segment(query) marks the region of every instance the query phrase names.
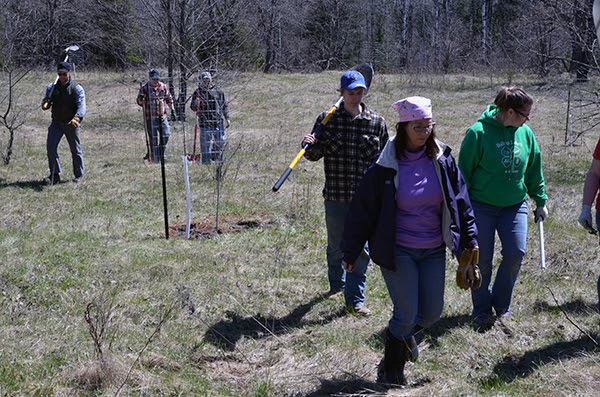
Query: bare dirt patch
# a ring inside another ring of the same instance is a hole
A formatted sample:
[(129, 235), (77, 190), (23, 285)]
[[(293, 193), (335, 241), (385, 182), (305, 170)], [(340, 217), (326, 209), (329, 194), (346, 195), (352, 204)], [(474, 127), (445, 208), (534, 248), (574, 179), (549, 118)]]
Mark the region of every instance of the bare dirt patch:
[[(218, 218), (218, 226), (216, 215), (208, 215), (198, 220), (193, 220), (190, 224), (190, 229), (189, 238), (200, 240), (208, 239), (220, 234), (241, 232), (252, 229), (259, 228), (263, 228), (274, 223), (267, 213), (261, 213), (242, 217), (242, 216), (234, 214), (220, 214)], [(169, 234), (176, 238), (186, 238), (186, 222), (175, 224), (169, 225)]]

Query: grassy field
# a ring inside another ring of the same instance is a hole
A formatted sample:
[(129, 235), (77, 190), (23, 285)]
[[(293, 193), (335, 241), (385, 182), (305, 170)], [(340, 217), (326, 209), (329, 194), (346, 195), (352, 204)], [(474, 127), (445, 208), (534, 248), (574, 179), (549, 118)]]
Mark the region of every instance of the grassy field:
[[(513, 83), (525, 87), (536, 99), (530, 124), (542, 149), (550, 215), (545, 223), (547, 271), (540, 270), (537, 227), (531, 215), (527, 254), (514, 294), (511, 320), (481, 334), (470, 328), (470, 296), (454, 284), (455, 259), (448, 258), (444, 317), (423, 337), (419, 362), (406, 365), (409, 388), (396, 391), (374, 382), (383, 350), (382, 336), (393, 308), (379, 270), (374, 264), (368, 271), (367, 304), (375, 313), (369, 320), (345, 314), (342, 296), (326, 298), (325, 229), (321, 191), (323, 183), (322, 164), (302, 160), (277, 194), (270, 189), (298, 152), (302, 136), (309, 132), (319, 111), (328, 110), (336, 99), (340, 72), (306, 75), (229, 74), (225, 80), (233, 124), (228, 132), (230, 150), (221, 183), (217, 183), (214, 166), (189, 165), (192, 221), (212, 225), (218, 210), (220, 231), (209, 238), (191, 239), (165, 235), (160, 166), (146, 166), (142, 160), (145, 151), (141, 110), (133, 101), (145, 72), (107, 73), (77, 71), (87, 94), (88, 113), (81, 127), (86, 173), (83, 182), (43, 186), (39, 182), (48, 174), (44, 140), (50, 116), (39, 109), (45, 85), (54, 78), (50, 73), (32, 72), (20, 89), (19, 103), (26, 112), (26, 123), (17, 131), (12, 162), (0, 166), (0, 396), (8, 396), (490, 396), (594, 396), (600, 389), (600, 337), (596, 280), (600, 270), (598, 241), (577, 225), (583, 182), (598, 135), (593, 129), (571, 146), (564, 146), (568, 80), (541, 81), (521, 75)], [(396, 119), (391, 103), (408, 95), (431, 97), (440, 138), (453, 147), (456, 158), (465, 129), (475, 121), (506, 80), (501, 76), (376, 75), (365, 103), (385, 117), (391, 132)], [(185, 125), (175, 124), (167, 155), (166, 173), (169, 223), (182, 225), (187, 218), (182, 156), (190, 151), (194, 120)], [(72, 179), (70, 154), (64, 138), (60, 148), (64, 180)]]

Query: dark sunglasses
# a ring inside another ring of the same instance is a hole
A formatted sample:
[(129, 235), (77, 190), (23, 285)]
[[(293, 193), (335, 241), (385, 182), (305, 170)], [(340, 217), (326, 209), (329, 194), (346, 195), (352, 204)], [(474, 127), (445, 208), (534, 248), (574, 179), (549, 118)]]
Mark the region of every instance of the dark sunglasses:
[(68, 75), (68, 73), (64, 72), (60, 72), (56, 73), (59, 74), (57, 75), (63, 77)]

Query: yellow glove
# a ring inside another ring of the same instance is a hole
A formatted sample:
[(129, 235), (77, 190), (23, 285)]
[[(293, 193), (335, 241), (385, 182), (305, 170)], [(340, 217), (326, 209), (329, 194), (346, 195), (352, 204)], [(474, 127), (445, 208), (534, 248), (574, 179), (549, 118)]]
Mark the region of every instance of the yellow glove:
[(48, 110), (51, 106), (52, 103), (51, 100), (47, 99), (43, 101), (42, 108), (44, 110)]
[(69, 121), (68, 125), (70, 126), (72, 130), (74, 130), (78, 128), (81, 121), (81, 118), (76, 116), (70, 121)]
[(459, 260), (459, 265), (456, 274), (457, 285), (461, 288), (467, 290), (470, 288), (477, 289), (481, 286), (481, 273), (479, 267), (477, 266), (479, 254), (478, 246), (471, 249), (467, 249), (463, 251)]

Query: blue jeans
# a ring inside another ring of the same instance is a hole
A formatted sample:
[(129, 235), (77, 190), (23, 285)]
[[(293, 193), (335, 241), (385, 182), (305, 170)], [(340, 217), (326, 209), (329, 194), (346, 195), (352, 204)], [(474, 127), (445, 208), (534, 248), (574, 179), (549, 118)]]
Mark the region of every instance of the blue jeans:
[(222, 153), (225, 142), (224, 125), (220, 124), (219, 126), (210, 128), (200, 128), (200, 136), (201, 160), (203, 164), (207, 164), (211, 162), (211, 160), (220, 162), (222, 159)]
[(389, 330), (396, 339), (408, 339), (413, 333), (415, 325), (419, 325), (423, 327), (429, 327), (440, 319), (443, 310), (444, 300), (445, 274), (445, 245), (436, 248), (424, 249), (411, 248), (398, 245), (396, 247), (395, 271), (381, 267), (381, 271), (393, 304), (393, 315), (389, 322)]
[(84, 173), (84, 165), (80, 137), (80, 126), (74, 130), (65, 123), (54, 121), (52, 121), (48, 129), (47, 144), (47, 155), (49, 166), (49, 170), (52, 175), (61, 173), (61, 169), (59, 161), (58, 146), (63, 135), (66, 137), (69, 145), (72, 157), (73, 170), (75, 177), (81, 177)]
[[(479, 289), (471, 291), (473, 306), (472, 314), (474, 319), (483, 321), (489, 316), (493, 316), (492, 307), (497, 315), (501, 315), (509, 311), (514, 287), (525, 254), (527, 230), (527, 215), (528, 207), (526, 201), (512, 206), (504, 207), (491, 206), (477, 201), (471, 201), (478, 230), (478, 239), (480, 251), (479, 256), (479, 265), (482, 276), (482, 284)], [(497, 231), (502, 247), (501, 252), (502, 256), (493, 285), (491, 285), (495, 237)]]
[(149, 134), (149, 144), (152, 157), (154, 161), (160, 160), (161, 150), (160, 143), (159, 130), (159, 126), (163, 127), (162, 128), (162, 137), (163, 143), (162, 149), (163, 154), (169, 140), (170, 134), (170, 128), (167, 117), (160, 123), (155, 121), (147, 120), (147, 130)]
[(343, 268), (342, 262), (343, 254), (340, 248), (343, 232), (345, 219), (350, 203), (328, 201), (324, 200), (328, 240), (327, 251), (328, 277), (331, 290), (344, 290), (345, 301), (347, 306), (353, 307), (364, 305), (365, 298), (364, 293), (366, 281), (366, 273), (370, 259), (367, 244), (355, 262), (355, 270), (351, 273), (346, 273)]

